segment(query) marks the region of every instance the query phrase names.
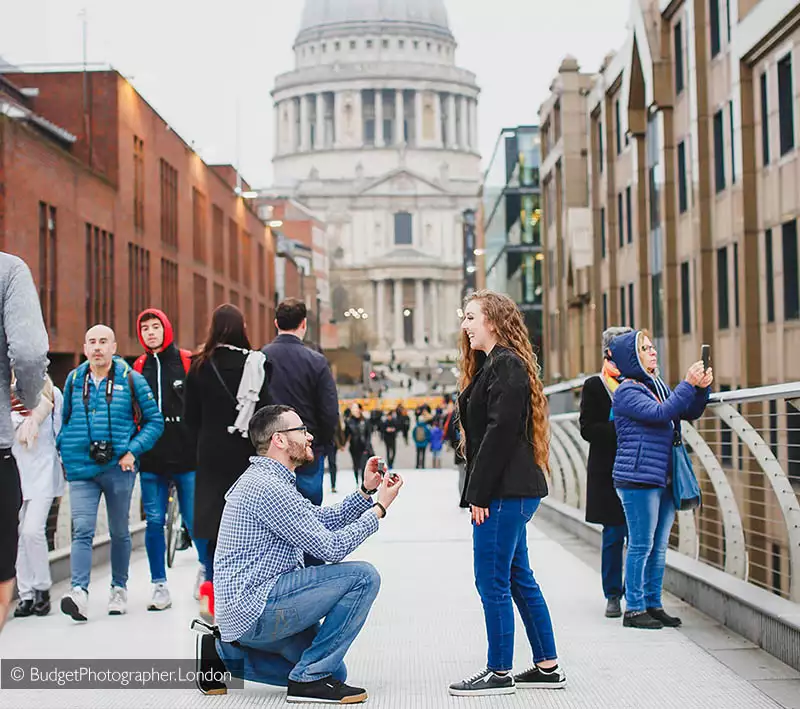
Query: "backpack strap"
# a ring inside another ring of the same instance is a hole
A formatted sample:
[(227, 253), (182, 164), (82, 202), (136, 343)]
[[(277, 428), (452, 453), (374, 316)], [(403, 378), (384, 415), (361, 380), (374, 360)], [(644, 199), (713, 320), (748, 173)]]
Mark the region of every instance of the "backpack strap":
[(147, 354), (143, 354), (135, 360), (133, 365), (133, 369), (137, 372), (141, 374), (143, 371), (144, 365), (146, 361)]
[[(138, 430), (140, 429), (143, 418), (143, 413), (137, 398), (133, 376), (134, 369), (131, 369), (127, 363), (124, 363), (124, 367), (123, 374), (127, 379), (131, 397), (133, 418), (135, 424)], [(143, 359), (146, 355), (144, 355), (138, 359)]]
[(70, 406), (70, 414), (65, 419), (62, 414), (62, 429), (68, 423), (72, 410), (72, 398), (74, 386), (74, 381), (77, 373), (77, 369), (74, 369), (70, 374), (65, 385), (64, 399), (69, 398)]
[(185, 373), (188, 374), (192, 361), (192, 352), (188, 350), (184, 349), (178, 349)]

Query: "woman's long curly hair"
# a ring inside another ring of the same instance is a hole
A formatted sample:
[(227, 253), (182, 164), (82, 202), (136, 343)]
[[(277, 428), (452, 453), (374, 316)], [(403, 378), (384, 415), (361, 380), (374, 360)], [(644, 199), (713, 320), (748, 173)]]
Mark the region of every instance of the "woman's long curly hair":
[[(464, 303), (465, 308), (471, 302), (478, 302), (488, 325), (492, 327), (499, 344), (515, 353), (523, 362), (528, 373), (531, 395), (531, 406), (530, 419), (533, 425), (528, 430), (534, 453), (535, 463), (544, 471), (549, 470), (549, 444), (550, 438), (548, 414), (548, 405), (541, 380), (541, 369), (528, 337), (528, 332), (521, 313), (516, 304), (509, 296), (488, 290), (480, 290), (469, 296)], [(472, 349), (466, 332), (462, 330), (459, 341), (460, 357), (460, 370), (459, 387), (461, 392), (470, 384), (478, 369), (478, 356), (476, 351)], [(462, 434), (462, 443), (465, 438)]]

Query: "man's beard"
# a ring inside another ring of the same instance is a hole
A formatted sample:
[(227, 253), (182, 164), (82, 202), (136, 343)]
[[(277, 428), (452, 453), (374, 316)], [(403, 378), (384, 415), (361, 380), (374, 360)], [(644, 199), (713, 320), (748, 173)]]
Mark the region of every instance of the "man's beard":
[(296, 468), (314, 460), (313, 452), (309, 452), (305, 443), (302, 444), (290, 441), (288, 449), (289, 459)]

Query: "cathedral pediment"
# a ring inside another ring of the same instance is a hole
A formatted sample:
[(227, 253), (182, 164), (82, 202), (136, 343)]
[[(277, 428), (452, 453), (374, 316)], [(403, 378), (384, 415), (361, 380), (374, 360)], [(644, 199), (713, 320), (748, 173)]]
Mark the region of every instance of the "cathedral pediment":
[(405, 168), (398, 168), (366, 184), (359, 193), (360, 196), (437, 196), (448, 194), (445, 189), (424, 177)]

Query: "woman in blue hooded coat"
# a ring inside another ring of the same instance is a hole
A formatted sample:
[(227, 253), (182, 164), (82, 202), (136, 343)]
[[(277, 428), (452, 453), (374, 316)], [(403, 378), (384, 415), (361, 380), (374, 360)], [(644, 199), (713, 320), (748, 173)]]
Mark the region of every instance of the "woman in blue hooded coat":
[(612, 357), (624, 380), (613, 395), (613, 409), (617, 438), (617, 449), (613, 472), (614, 485), (624, 508), (628, 530), (628, 549), (625, 572), (626, 611), (622, 623), (628, 627), (655, 629), (680, 626), (681, 620), (664, 612), (661, 598), (667, 547), (675, 512), (672, 489), (672, 447), (680, 435), (680, 420), (697, 420), (704, 412), (713, 378), (712, 369), (705, 370), (701, 361), (690, 366), (684, 380), (672, 392), (658, 375), (657, 353), (646, 331), (636, 331), (614, 338), (610, 347)]

